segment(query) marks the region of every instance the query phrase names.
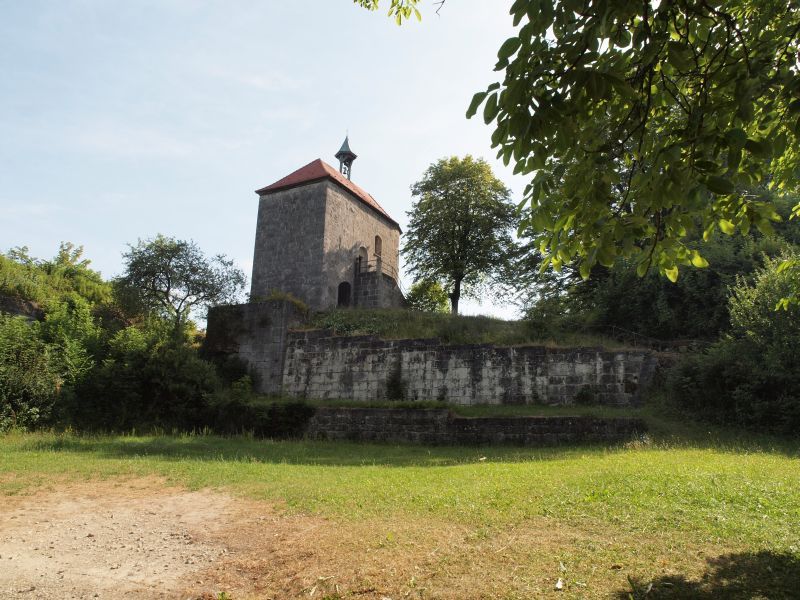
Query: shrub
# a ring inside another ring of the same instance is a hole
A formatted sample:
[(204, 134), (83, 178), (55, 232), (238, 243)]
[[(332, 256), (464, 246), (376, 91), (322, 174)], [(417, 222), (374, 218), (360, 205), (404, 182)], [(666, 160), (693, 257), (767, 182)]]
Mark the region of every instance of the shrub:
[(249, 433), (258, 438), (295, 438), (303, 436), (308, 421), (316, 411), (314, 407), (301, 401), (264, 403), (238, 394), (234, 390), (226, 397), (218, 397), (208, 406), (204, 421), (208, 422), (208, 427), (216, 433), (226, 435)]
[(61, 374), (67, 384), (75, 384), (85, 377), (94, 366), (94, 356), (99, 350), (101, 331), (94, 321), (91, 304), (76, 293), (70, 293), (61, 301), (55, 304), (47, 314), (45, 320), (40, 329), (43, 340), (55, 348)]
[(740, 278), (729, 301), (731, 332), (703, 353), (688, 356), (673, 369), (668, 381), (672, 394), (681, 405), (711, 420), (795, 435), (800, 431), (800, 367), (797, 358), (800, 353), (800, 306), (791, 306), (786, 310), (775, 311), (777, 304), (797, 282), (793, 282), (791, 272), (778, 272), (779, 260), (769, 260), (757, 271), (751, 284)]
[(102, 280), (100, 274), (88, 268), (91, 262), (82, 258), (83, 248), (63, 241), (55, 258), (48, 261), (36, 259), (29, 255), (27, 247), (15, 248), (0, 256), (0, 293), (32, 301), (47, 306), (60, 300), (63, 295), (73, 292), (92, 303), (110, 302), (112, 295), (112, 289), (110, 284)]
[(109, 343), (107, 357), (77, 389), (77, 400), (71, 411), (73, 422), (80, 427), (120, 430), (153, 426), (183, 429), (191, 429), (205, 425), (203, 418), (209, 399), (221, 386), (214, 365), (201, 359), (193, 348), (170, 340), (164, 342), (162, 328), (140, 330), (129, 326), (117, 333)]
[(0, 431), (15, 427), (30, 428), (45, 422), (50, 418), (62, 383), (53, 355), (52, 348), (42, 342), (38, 335), (38, 324), (30, 324), (23, 318), (0, 315)]
[(406, 298), (407, 306), (413, 310), (428, 312), (445, 313), (449, 313), (449, 299), (447, 294), (438, 281), (429, 280), (420, 280), (412, 285), (410, 290)]

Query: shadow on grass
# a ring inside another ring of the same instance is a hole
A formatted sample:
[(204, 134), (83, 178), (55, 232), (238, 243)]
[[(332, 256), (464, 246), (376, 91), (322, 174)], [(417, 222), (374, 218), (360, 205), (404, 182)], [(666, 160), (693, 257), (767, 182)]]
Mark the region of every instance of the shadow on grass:
[(630, 580), (630, 587), (615, 594), (615, 598), (629, 600), (668, 598), (689, 598), (701, 600), (722, 599), (750, 599), (754, 598), (777, 599), (800, 598), (800, 559), (793, 554), (762, 551), (755, 553), (726, 554), (709, 560), (707, 568), (700, 580), (690, 580), (680, 575), (664, 576), (650, 582)]
[(495, 446), (421, 446), (408, 443), (402, 444), (259, 439), (244, 435), (227, 437), (212, 435), (188, 434), (96, 435), (68, 433), (43, 433), (25, 434), (6, 439), (4, 446), (23, 451), (82, 453), (100, 458), (123, 459), (146, 457), (169, 461), (183, 460), (281, 463), (310, 465), (359, 466), (378, 465), (392, 467), (461, 465), (480, 461), (499, 462), (520, 462), (555, 460), (624, 452), (634, 449), (643, 450), (697, 449), (728, 453), (762, 453), (779, 454), (792, 458), (800, 457), (800, 444), (797, 439), (789, 439), (703, 424), (668, 412), (654, 405), (636, 410), (635, 414), (647, 422), (650, 431), (645, 438), (626, 443), (543, 447)]
[(423, 446), (407, 444), (396, 445), (375, 443), (335, 442), (304, 440), (259, 440), (243, 436), (225, 437), (198, 435), (177, 436), (165, 435), (136, 437), (132, 436), (86, 436), (71, 434), (33, 434), (22, 437), (15, 445), (20, 451), (83, 453), (109, 459), (150, 458), (171, 461), (189, 460), (206, 461), (254, 462), (341, 466), (369, 466), (376, 465), (392, 467), (460, 465), (486, 461), (497, 462), (518, 462), (562, 459), (590, 454), (622, 451), (624, 447), (592, 446), (561, 446), (538, 448), (530, 448), (507, 446)]

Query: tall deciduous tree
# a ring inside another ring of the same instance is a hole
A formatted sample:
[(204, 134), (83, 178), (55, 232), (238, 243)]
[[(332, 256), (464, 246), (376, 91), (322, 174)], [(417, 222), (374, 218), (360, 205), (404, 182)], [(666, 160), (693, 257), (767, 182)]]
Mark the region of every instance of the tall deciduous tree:
[(440, 281), (448, 292), (452, 313), (458, 313), (459, 301), (462, 295), (477, 297), (482, 282), (503, 270), (514, 244), (510, 231), (516, 226), (515, 206), (509, 201), (510, 193), (503, 183), (494, 176), (489, 165), (483, 160), (467, 156), (462, 159), (457, 157), (444, 158), (430, 166), (421, 180), (412, 186), (412, 195), (417, 198), (409, 214), (410, 221), (403, 250), (409, 271), (416, 279)]
[(123, 254), (125, 265), (125, 272), (120, 281), (126, 287), (135, 291), (145, 305), (159, 311), (166, 317), (172, 320), (175, 334), (179, 335), (192, 310), (235, 300), (244, 287), (245, 277), (242, 271), (233, 266), (233, 261), (220, 254), (208, 259), (193, 241), (185, 241), (159, 235), (152, 239), (140, 241)]

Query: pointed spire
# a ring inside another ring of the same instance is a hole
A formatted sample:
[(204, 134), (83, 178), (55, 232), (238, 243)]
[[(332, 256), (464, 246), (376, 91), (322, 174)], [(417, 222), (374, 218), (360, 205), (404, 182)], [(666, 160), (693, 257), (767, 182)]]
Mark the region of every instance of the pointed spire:
[(340, 149), (335, 156), (339, 161), (339, 169), (342, 174), (346, 176), (348, 180), (351, 179), (352, 162), (357, 158), (356, 154), (351, 151), (349, 144), (349, 136), (346, 137)]

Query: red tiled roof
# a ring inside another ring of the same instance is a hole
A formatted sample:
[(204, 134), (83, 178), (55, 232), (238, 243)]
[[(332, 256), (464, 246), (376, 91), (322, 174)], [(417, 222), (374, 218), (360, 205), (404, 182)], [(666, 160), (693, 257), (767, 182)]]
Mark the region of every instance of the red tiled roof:
[(354, 183), (346, 178), (337, 170), (320, 159), (316, 159), (310, 163), (268, 186), (257, 190), (256, 193), (260, 195), (328, 178), (343, 187), (361, 201), (399, 228), (399, 224), (393, 219), (387, 213), (370, 194)]

